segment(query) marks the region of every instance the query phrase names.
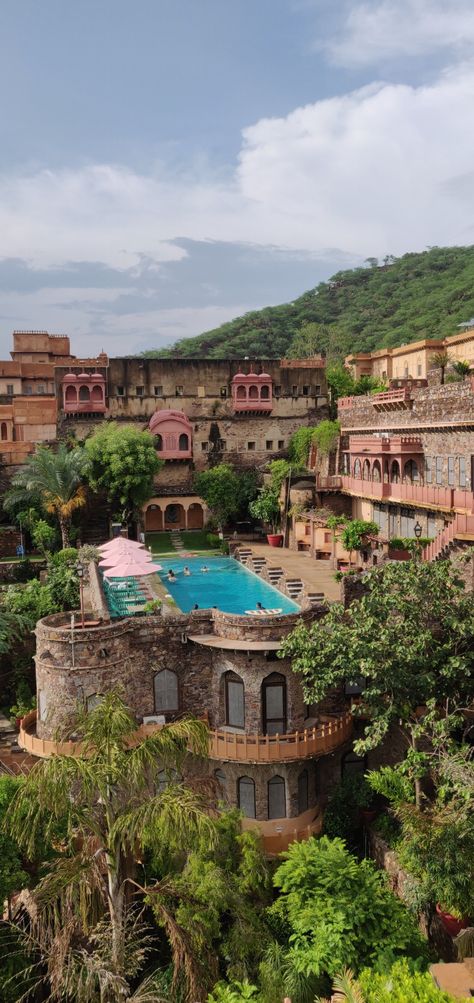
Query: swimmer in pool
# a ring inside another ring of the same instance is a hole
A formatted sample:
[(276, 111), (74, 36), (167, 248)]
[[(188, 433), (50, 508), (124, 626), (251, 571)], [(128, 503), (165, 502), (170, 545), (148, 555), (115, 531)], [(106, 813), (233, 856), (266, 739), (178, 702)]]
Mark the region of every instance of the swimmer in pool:
[(206, 565), (202, 566), (200, 570), (201, 570), (202, 573), (206, 573), (210, 570), (209, 569)]
[(176, 582), (176, 577), (173, 570), (171, 569), (169, 569), (167, 577), (169, 581), (174, 582)]
[(191, 574), (190, 570), (188, 566), (185, 566), (183, 570), (183, 575), (186, 576), (190, 576)]

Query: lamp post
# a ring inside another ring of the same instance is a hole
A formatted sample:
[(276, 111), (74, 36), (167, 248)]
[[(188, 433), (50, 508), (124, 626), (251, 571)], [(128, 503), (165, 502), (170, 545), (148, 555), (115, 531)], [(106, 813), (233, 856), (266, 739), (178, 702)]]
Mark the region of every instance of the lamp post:
[(77, 562), (76, 569), (79, 580), (80, 594), (81, 625), (83, 629), (85, 625), (84, 612), (83, 580), (84, 576), (84, 567), (81, 562)]

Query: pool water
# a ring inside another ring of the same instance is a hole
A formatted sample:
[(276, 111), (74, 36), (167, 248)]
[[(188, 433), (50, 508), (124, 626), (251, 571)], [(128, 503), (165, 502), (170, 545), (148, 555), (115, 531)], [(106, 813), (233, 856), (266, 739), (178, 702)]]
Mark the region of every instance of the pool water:
[[(300, 608), (297, 604), (264, 581), (233, 558), (225, 557), (199, 557), (182, 559), (173, 557), (159, 560), (163, 568), (159, 574), (166, 588), (183, 613), (189, 612), (196, 602), (201, 610), (215, 606), (223, 612), (241, 614), (256, 608), (256, 603), (260, 602), (266, 609), (278, 609), (284, 614), (298, 612)], [(177, 580), (171, 583), (167, 578), (168, 569), (173, 570)], [(183, 569), (187, 566), (192, 573), (188, 576), (183, 574)], [(204, 565), (210, 570), (205, 573), (200, 570)]]

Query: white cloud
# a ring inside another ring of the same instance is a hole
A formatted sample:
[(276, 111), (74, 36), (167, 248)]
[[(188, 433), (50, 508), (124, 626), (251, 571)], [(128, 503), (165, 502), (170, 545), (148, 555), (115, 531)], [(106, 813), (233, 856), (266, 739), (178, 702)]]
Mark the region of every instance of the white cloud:
[[(354, 258), (423, 249), (430, 244), (474, 243), (474, 64), (465, 64), (446, 72), (432, 84), (420, 87), (375, 83), (348, 94), (298, 108), (285, 118), (262, 119), (244, 131), (238, 166), (226, 179), (171, 175), (163, 169), (145, 176), (122, 166), (100, 165), (0, 179), (0, 256), (26, 258), (42, 269), (67, 261), (102, 262), (115, 269), (125, 269), (149, 256), (159, 270), (165, 262), (185, 258), (187, 250), (169, 242), (177, 237), (268, 245), (304, 251), (318, 258), (334, 247)], [(193, 313), (178, 318), (187, 332), (198, 333), (211, 318)], [(163, 328), (154, 302), (150, 304), (150, 322), (171, 337), (171, 317), (166, 317)], [(139, 321), (128, 316), (129, 330), (143, 329), (146, 320), (141, 313)], [(100, 321), (110, 331), (120, 322), (111, 313)], [(209, 310), (214, 309), (212, 286), (216, 276), (209, 274)], [(245, 292), (235, 289), (234, 303), (245, 303)], [(230, 318), (230, 306), (218, 316)], [(93, 320), (93, 297), (87, 294)], [(77, 289), (70, 293), (77, 300)]]
[(350, 5), (343, 29), (322, 45), (333, 63), (348, 67), (361, 67), (371, 65), (380, 65), (383, 61), (408, 57), (417, 57), (451, 50), (455, 53), (468, 54), (474, 41), (474, 7), (471, 0), (391, 0), (373, 0)]

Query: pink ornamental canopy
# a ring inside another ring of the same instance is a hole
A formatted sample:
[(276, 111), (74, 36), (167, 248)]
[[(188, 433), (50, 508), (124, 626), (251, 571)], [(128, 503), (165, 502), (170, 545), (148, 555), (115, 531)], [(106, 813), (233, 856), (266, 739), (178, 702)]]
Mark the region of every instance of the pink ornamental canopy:
[(116, 566), (109, 569), (104, 572), (105, 577), (109, 578), (143, 577), (141, 576), (149, 575), (162, 570), (162, 566), (158, 564), (134, 561), (132, 557), (126, 558), (125, 556)]

